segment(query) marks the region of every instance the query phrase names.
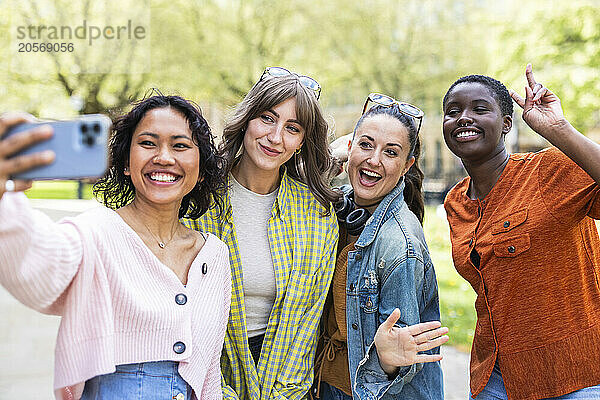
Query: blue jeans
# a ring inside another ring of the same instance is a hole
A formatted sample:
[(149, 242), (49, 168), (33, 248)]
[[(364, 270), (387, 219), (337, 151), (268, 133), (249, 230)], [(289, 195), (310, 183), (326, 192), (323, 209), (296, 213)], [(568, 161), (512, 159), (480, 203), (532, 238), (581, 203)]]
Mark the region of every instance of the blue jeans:
[(348, 395), (339, 389), (331, 385), (326, 382), (322, 381), (321, 383), (321, 387), (319, 400), (351, 400), (354, 398)]
[(178, 373), (178, 363), (171, 361), (160, 361), (135, 364), (116, 365), (116, 372), (104, 375), (100, 375), (86, 381), (84, 390), (81, 400), (110, 400), (117, 399), (140, 400), (144, 399), (167, 400), (192, 400), (192, 389)]
[(249, 348), (252, 356), (256, 365), (258, 365), (259, 360), (260, 358), (262, 347), (265, 335), (264, 334), (257, 336), (248, 338)]
[[(498, 363), (496, 363), (492, 372), (490, 379), (482, 391), (477, 397), (472, 397), (472, 393), (469, 393), (469, 400), (506, 400), (508, 399), (506, 391), (503, 383), (503, 379), (499, 368)], [(548, 398), (548, 400), (583, 400), (600, 399), (600, 385), (597, 385), (581, 389), (559, 397)]]

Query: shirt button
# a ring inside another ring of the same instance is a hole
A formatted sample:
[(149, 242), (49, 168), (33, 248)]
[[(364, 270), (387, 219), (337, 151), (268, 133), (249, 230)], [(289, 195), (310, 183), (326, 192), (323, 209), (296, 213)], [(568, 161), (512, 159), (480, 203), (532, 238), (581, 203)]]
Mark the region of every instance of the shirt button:
[(176, 400), (185, 400), (185, 397), (183, 393), (180, 393), (178, 394), (174, 397), (172, 397)]
[(357, 253), (355, 256), (355, 259), (359, 261), (363, 258), (362, 257), (361, 253)]
[(184, 352), (185, 352), (186, 347), (184, 343), (179, 341), (173, 345), (173, 351), (177, 354), (181, 354)]
[(508, 249), (507, 247), (509, 253), (515, 253), (516, 250), (514, 246), (510, 245), (509, 247), (508, 245)]
[(509, 221), (505, 221), (503, 224), (503, 225), (504, 228), (508, 228), (510, 226), (510, 222)]
[(358, 330), (358, 325), (356, 323), (352, 323), (352, 325), (351, 325), (354, 330)]
[(185, 305), (187, 302), (187, 297), (185, 294), (181, 293), (175, 296), (175, 302), (179, 305)]

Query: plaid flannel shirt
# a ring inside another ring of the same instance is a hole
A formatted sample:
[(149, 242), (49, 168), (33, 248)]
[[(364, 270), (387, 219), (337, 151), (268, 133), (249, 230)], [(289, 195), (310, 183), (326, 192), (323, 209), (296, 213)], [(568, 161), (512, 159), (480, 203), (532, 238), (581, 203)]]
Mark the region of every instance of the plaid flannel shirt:
[(276, 286), (276, 298), (268, 322), (259, 363), (255, 365), (248, 346), (242, 278), (242, 268), (236, 234), (232, 219), (229, 192), (225, 197), (225, 209), (222, 217), (217, 215), (216, 209), (212, 208), (197, 220), (184, 220), (185, 226), (214, 234), (229, 245), (232, 277), (232, 293), (230, 313), (221, 361), (224, 399), (248, 399), (253, 400), (305, 398), (312, 384), (315, 353), (320, 319), (334, 269), (338, 234), (337, 221), (333, 210), (329, 216), (322, 216), (323, 208), (310, 192), (307, 186), (291, 178), (284, 172), (268, 225), (268, 235), (275, 272)]

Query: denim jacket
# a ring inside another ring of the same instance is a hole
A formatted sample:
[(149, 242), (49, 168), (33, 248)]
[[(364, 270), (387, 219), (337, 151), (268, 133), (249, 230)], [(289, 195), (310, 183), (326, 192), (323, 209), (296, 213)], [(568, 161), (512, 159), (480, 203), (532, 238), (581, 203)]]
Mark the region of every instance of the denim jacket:
[[(367, 222), (355, 245), (356, 249), (348, 254), (346, 293), (346, 317), (350, 375), (354, 398), (363, 400), (396, 399), (443, 399), (443, 389), (442, 372), (439, 362), (420, 364), (400, 368), (399, 373), (391, 380), (380, 366), (374, 343), (374, 337), (377, 329), (397, 306), (402, 313), (396, 325), (403, 326), (440, 319), (438, 292), (436, 278), (421, 224), (405, 203), (403, 196), (404, 184), (403, 179), (383, 200)], [(439, 347), (426, 353), (439, 354)], [(349, 187), (344, 187), (344, 191), (349, 191)]]

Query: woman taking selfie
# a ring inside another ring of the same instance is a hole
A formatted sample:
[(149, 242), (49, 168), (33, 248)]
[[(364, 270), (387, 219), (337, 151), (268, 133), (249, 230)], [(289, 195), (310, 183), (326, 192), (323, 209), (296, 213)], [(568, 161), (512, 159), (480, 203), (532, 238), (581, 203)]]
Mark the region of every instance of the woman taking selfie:
[(443, 399), (442, 374), (439, 363), (439, 346), (448, 340), (446, 328), (441, 328), (436, 277), (425, 240), (422, 225), (424, 210), (422, 187), (423, 175), (419, 168), (420, 144), (418, 133), (423, 113), (412, 105), (399, 102), (388, 96), (372, 93), (367, 100), (361, 117), (355, 128), (349, 148), (347, 168), (350, 186), (343, 187), (344, 199), (337, 211), (340, 227), (338, 254), (332, 286), (323, 317), (324, 324), (323, 343), (317, 363), (317, 373), (320, 385), (318, 397), (325, 400), (358, 398), (381, 399)]
[(555, 146), (535, 153), (509, 155), (503, 138), (511, 130), (513, 106), (510, 93), (502, 83), (486, 76), (473, 75), (460, 78), (451, 86), (443, 100), (443, 134), (448, 148), (460, 158), (469, 176), (455, 186), (446, 197), (445, 206), (450, 226), (454, 266), (476, 291), (477, 323), (471, 356), (471, 397), (478, 399), (584, 399), (600, 398), (600, 267), (600, 242), (594, 220), (600, 218), (600, 146), (576, 131), (564, 117), (559, 98), (533, 78), (532, 67), (527, 65), (525, 99), (513, 92), (512, 97), (523, 110), (523, 120), (535, 131)]
[[(130, 112), (117, 120), (110, 143), (110, 170), (94, 187), (94, 194), (106, 205), (55, 223), (39, 211), (32, 210), (23, 194), (6, 192), (26, 190), (30, 183), (10, 180), (10, 176), (53, 161), (53, 154), (43, 153), (10, 157), (26, 147), (51, 137), (53, 131), (47, 125), (13, 135), (0, 143), (0, 283), (20, 301), (40, 312), (62, 316), (56, 346), (54, 387), (58, 399), (221, 399), (219, 359), (228, 316), (230, 293), (230, 272), (227, 246), (212, 234), (191, 231), (179, 222), (181, 216), (199, 217), (208, 209), (210, 202), (224, 187), (221, 158), (216, 155), (209, 128), (198, 108), (180, 97), (159, 95), (137, 102)], [(6, 114), (0, 117), (0, 137), (12, 126), (32, 119), (24, 115)]]
[(327, 125), (318, 102), (320, 87), (311, 77), (300, 76), (278, 67), (268, 68), (237, 107), (225, 127), (219, 152), (226, 158), (229, 177), (229, 190), (226, 196), (224, 213), (220, 217), (210, 210), (199, 219), (186, 222), (188, 226), (215, 234), (228, 244), (232, 271), (232, 293), (231, 310), (222, 359), (224, 397), (232, 399), (300, 399), (306, 396), (312, 383), (314, 356), (321, 313), (333, 271), (338, 233), (335, 216), (331, 211), (331, 203), (340, 197), (327, 186), (326, 176), (330, 163), (327, 136)]

